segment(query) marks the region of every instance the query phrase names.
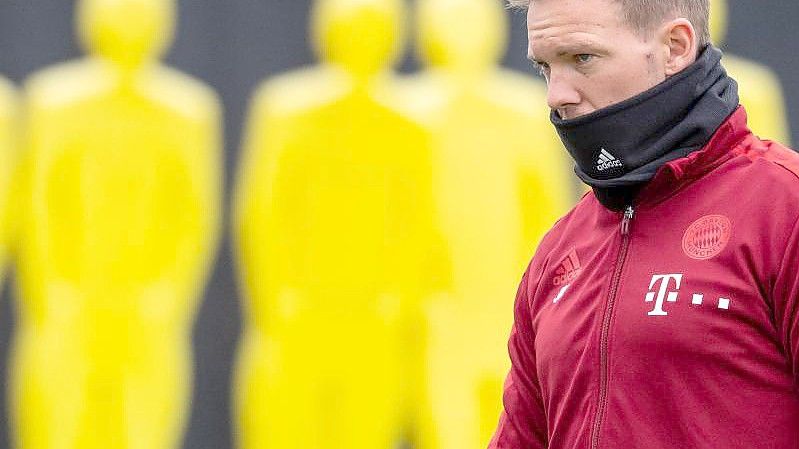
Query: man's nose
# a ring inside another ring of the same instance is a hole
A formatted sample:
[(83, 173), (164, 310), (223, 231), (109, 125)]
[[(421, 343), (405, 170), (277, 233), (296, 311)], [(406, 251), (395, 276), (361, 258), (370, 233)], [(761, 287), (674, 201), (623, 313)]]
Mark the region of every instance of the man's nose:
[(547, 81), (547, 102), (549, 107), (554, 110), (560, 111), (577, 105), (581, 102), (579, 93), (569, 81), (567, 78), (558, 73), (553, 70), (550, 75)]

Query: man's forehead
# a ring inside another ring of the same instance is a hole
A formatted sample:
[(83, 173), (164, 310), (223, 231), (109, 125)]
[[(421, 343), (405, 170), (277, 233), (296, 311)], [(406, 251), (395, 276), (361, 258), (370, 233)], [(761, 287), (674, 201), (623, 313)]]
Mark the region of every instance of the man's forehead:
[[(537, 0), (531, 5), (527, 18), (529, 45), (528, 58), (536, 60), (536, 52), (545, 51), (553, 57), (602, 46), (602, 42), (615, 37), (620, 28), (628, 28), (622, 22), (618, 3), (613, 0)], [(600, 9), (598, 5), (605, 5)]]
[(622, 24), (621, 17), (621, 5), (615, 0), (536, 0), (531, 3), (527, 13), (527, 26), (529, 32), (546, 29), (555, 26), (564, 26), (569, 25), (587, 28), (606, 27), (614, 27)]

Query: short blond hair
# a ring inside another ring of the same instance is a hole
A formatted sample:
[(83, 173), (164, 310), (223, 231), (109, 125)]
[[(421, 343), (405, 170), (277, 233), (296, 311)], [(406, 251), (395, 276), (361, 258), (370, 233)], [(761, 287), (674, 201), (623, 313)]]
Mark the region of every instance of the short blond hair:
[[(711, 42), (709, 26), (709, 0), (613, 0), (621, 5), (624, 16), (626, 22), (637, 31), (648, 32), (668, 18), (676, 16), (684, 17), (690, 21), (696, 32), (700, 49)], [(508, 6), (515, 9), (526, 9), (537, 0), (507, 0)]]

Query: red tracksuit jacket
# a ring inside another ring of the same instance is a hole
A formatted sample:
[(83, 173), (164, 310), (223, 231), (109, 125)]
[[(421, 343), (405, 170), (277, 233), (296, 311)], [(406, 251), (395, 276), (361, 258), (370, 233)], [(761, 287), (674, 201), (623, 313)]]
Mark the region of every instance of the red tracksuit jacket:
[(522, 280), (515, 303), (515, 320), (509, 342), (512, 367), (505, 384), (504, 410), (489, 449), (799, 449), (799, 155), (776, 143), (760, 140), (747, 129), (745, 111), (741, 107), (722, 125), (704, 149), (664, 165), (640, 194), (633, 208), (622, 214), (604, 208), (591, 193), (554, 226), (542, 242)]

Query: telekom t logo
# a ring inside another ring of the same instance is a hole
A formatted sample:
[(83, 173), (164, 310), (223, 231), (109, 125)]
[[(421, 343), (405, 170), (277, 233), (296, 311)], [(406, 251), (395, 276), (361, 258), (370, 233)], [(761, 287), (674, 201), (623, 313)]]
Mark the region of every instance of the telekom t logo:
[[(649, 288), (650, 292), (646, 293), (646, 302), (655, 302), (655, 308), (647, 314), (650, 316), (666, 316), (669, 314), (663, 308), (664, 301), (673, 302), (677, 301), (678, 291), (669, 291), (672, 279), (674, 282), (674, 289), (679, 290), (682, 280), (683, 274), (669, 274), (665, 275), (653, 275)], [(660, 286), (657, 295), (652, 289), (660, 282)]]

